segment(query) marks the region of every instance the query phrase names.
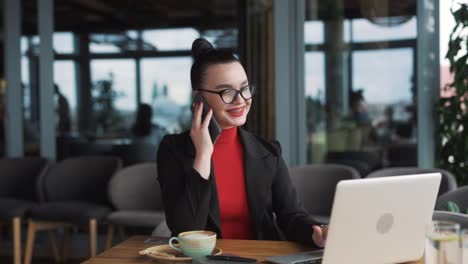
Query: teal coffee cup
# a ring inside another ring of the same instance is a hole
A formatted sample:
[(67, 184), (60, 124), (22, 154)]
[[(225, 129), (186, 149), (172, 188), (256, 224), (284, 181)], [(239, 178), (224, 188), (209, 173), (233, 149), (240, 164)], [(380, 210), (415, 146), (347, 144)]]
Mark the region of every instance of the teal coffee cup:
[[(211, 255), (215, 247), (216, 243), (216, 233), (211, 231), (189, 231), (181, 233), (176, 237), (172, 237), (169, 241), (169, 246), (172, 248), (181, 252), (185, 255), (193, 258), (206, 256)], [(173, 244), (176, 240), (179, 244)]]

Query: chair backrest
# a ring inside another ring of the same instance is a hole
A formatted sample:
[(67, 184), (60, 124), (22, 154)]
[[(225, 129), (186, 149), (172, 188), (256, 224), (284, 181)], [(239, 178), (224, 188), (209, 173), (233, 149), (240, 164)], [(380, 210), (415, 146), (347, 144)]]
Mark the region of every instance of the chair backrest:
[(45, 158), (39, 157), (23, 157), (21, 158), (5, 158), (0, 160), (0, 198), (10, 198), (36, 201), (38, 200), (37, 185), (39, 176), (44, 172), (50, 163)]
[(113, 146), (112, 150), (112, 154), (118, 156), (122, 159), (125, 166), (137, 164), (138, 163), (156, 161), (157, 146), (153, 144), (143, 143), (134, 143), (127, 145), (117, 145)]
[(436, 210), (447, 211), (448, 211), (448, 207), (447, 206), (448, 202), (452, 202), (458, 205), (459, 208), (462, 213), (467, 213), (468, 211), (468, 186), (464, 186), (454, 190), (450, 191), (446, 193), (445, 193), (438, 197), (436, 205)]
[(84, 157), (78, 157), (66, 159), (56, 164), (44, 175), (40, 181), (40, 187), (42, 190), (42, 196), (45, 201), (84, 201), (105, 204), (109, 204), (107, 192), (108, 183), (113, 174), (121, 168), (121, 162), (119, 158), (110, 156), (88, 156)]
[(329, 159), (325, 161), (328, 164), (336, 164), (345, 165), (351, 167), (355, 169), (359, 172), (360, 175), (365, 175), (369, 174), (372, 170), (370, 166), (365, 162), (357, 160), (348, 160), (344, 159), (332, 160)]
[(433, 215), (432, 220), (437, 221), (447, 221), (452, 222), (459, 223), (462, 229), (464, 229), (468, 228), (468, 215), (463, 213), (457, 213), (445, 211), (434, 211)]
[(387, 168), (372, 172), (366, 177), (368, 178), (385, 177), (389, 176), (410, 175), (417, 174), (430, 173), (437, 172), (442, 174), (442, 178), (441, 183), (439, 189), (438, 196), (442, 195), (442, 194), (456, 189), (457, 185), (455, 177), (449, 172), (445, 170), (436, 168), (429, 168), (407, 167), (396, 167), (392, 168)]
[(316, 165), (308, 165), (289, 169), (290, 176), (305, 209), (312, 214), (317, 214), (330, 215), (337, 183), (342, 180), (356, 179), (361, 177), (355, 169), (347, 166), (334, 164), (318, 164)]
[(116, 209), (121, 210), (163, 210), (163, 205), (160, 187), (157, 181), (157, 167), (156, 163), (144, 163), (125, 168), (116, 173), (112, 178), (109, 184), (109, 196), (112, 203)]

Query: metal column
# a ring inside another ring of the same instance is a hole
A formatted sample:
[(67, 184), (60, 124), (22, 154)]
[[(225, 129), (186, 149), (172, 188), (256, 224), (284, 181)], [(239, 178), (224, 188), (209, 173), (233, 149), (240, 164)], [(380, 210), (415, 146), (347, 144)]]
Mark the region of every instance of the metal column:
[(6, 106), (5, 117), (5, 126), (6, 156), (13, 157), (23, 156), (24, 151), (23, 124), (23, 120), (21, 74), (21, 53), (20, 48), (21, 26), (21, 10), (20, 1), (16, 0), (4, 0), (4, 6), (3, 13), (5, 29), (5, 40), (4, 59), (6, 82), (6, 95), (5, 102)]
[(54, 58), (52, 42), (53, 26), (53, 0), (39, 0), (38, 5), (39, 10), (38, 17), (40, 43), (39, 68), (40, 109), (40, 150), (42, 156), (52, 160), (56, 159), (56, 150), (55, 129), (56, 127), (54, 105), (54, 93), (53, 84), (54, 86), (53, 66)]

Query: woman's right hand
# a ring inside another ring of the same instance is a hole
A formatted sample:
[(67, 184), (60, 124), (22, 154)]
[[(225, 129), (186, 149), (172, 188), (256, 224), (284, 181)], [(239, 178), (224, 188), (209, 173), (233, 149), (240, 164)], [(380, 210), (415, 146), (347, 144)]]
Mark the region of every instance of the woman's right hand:
[(195, 148), (196, 154), (193, 167), (198, 171), (203, 178), (208, 179), (210, 172), (211, 157), (213, 152), (213, 144), (209, 133), (208, 126), (213, 114), (212, 109), (209, 110), (204, 120), (202, 120), (202, 115), (203, 103), (200, 102), (195, 106), (191, 129), (190, 136)]

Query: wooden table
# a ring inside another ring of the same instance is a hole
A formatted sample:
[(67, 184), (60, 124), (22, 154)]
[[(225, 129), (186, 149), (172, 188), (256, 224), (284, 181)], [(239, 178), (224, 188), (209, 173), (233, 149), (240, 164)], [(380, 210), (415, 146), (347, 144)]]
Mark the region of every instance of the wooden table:
[[(277, 255), (282, 255), (312, 250), (308, 247), (294, 242), (278, 241), (266, 241), (244, 240), (237, 240), (217, 239), (217, 246), (223, 249), (223, 253), (230, 253), (242, 256), (244, 257), (255, 258), (261, 262), (263, 262), (266, 256)], [(135, 236), (92, 258), (82, 263), (83, 264), (127, 264), (150, 263), (158, 263), (157, 261), (145, 256), (138, 255), (138, 252), (146, 248), (157, 245), (159, 243), (143, 243), (149, 237), (143, 236)], [(423, 264), (423, 260), (409, 263), (407, 264)]]

